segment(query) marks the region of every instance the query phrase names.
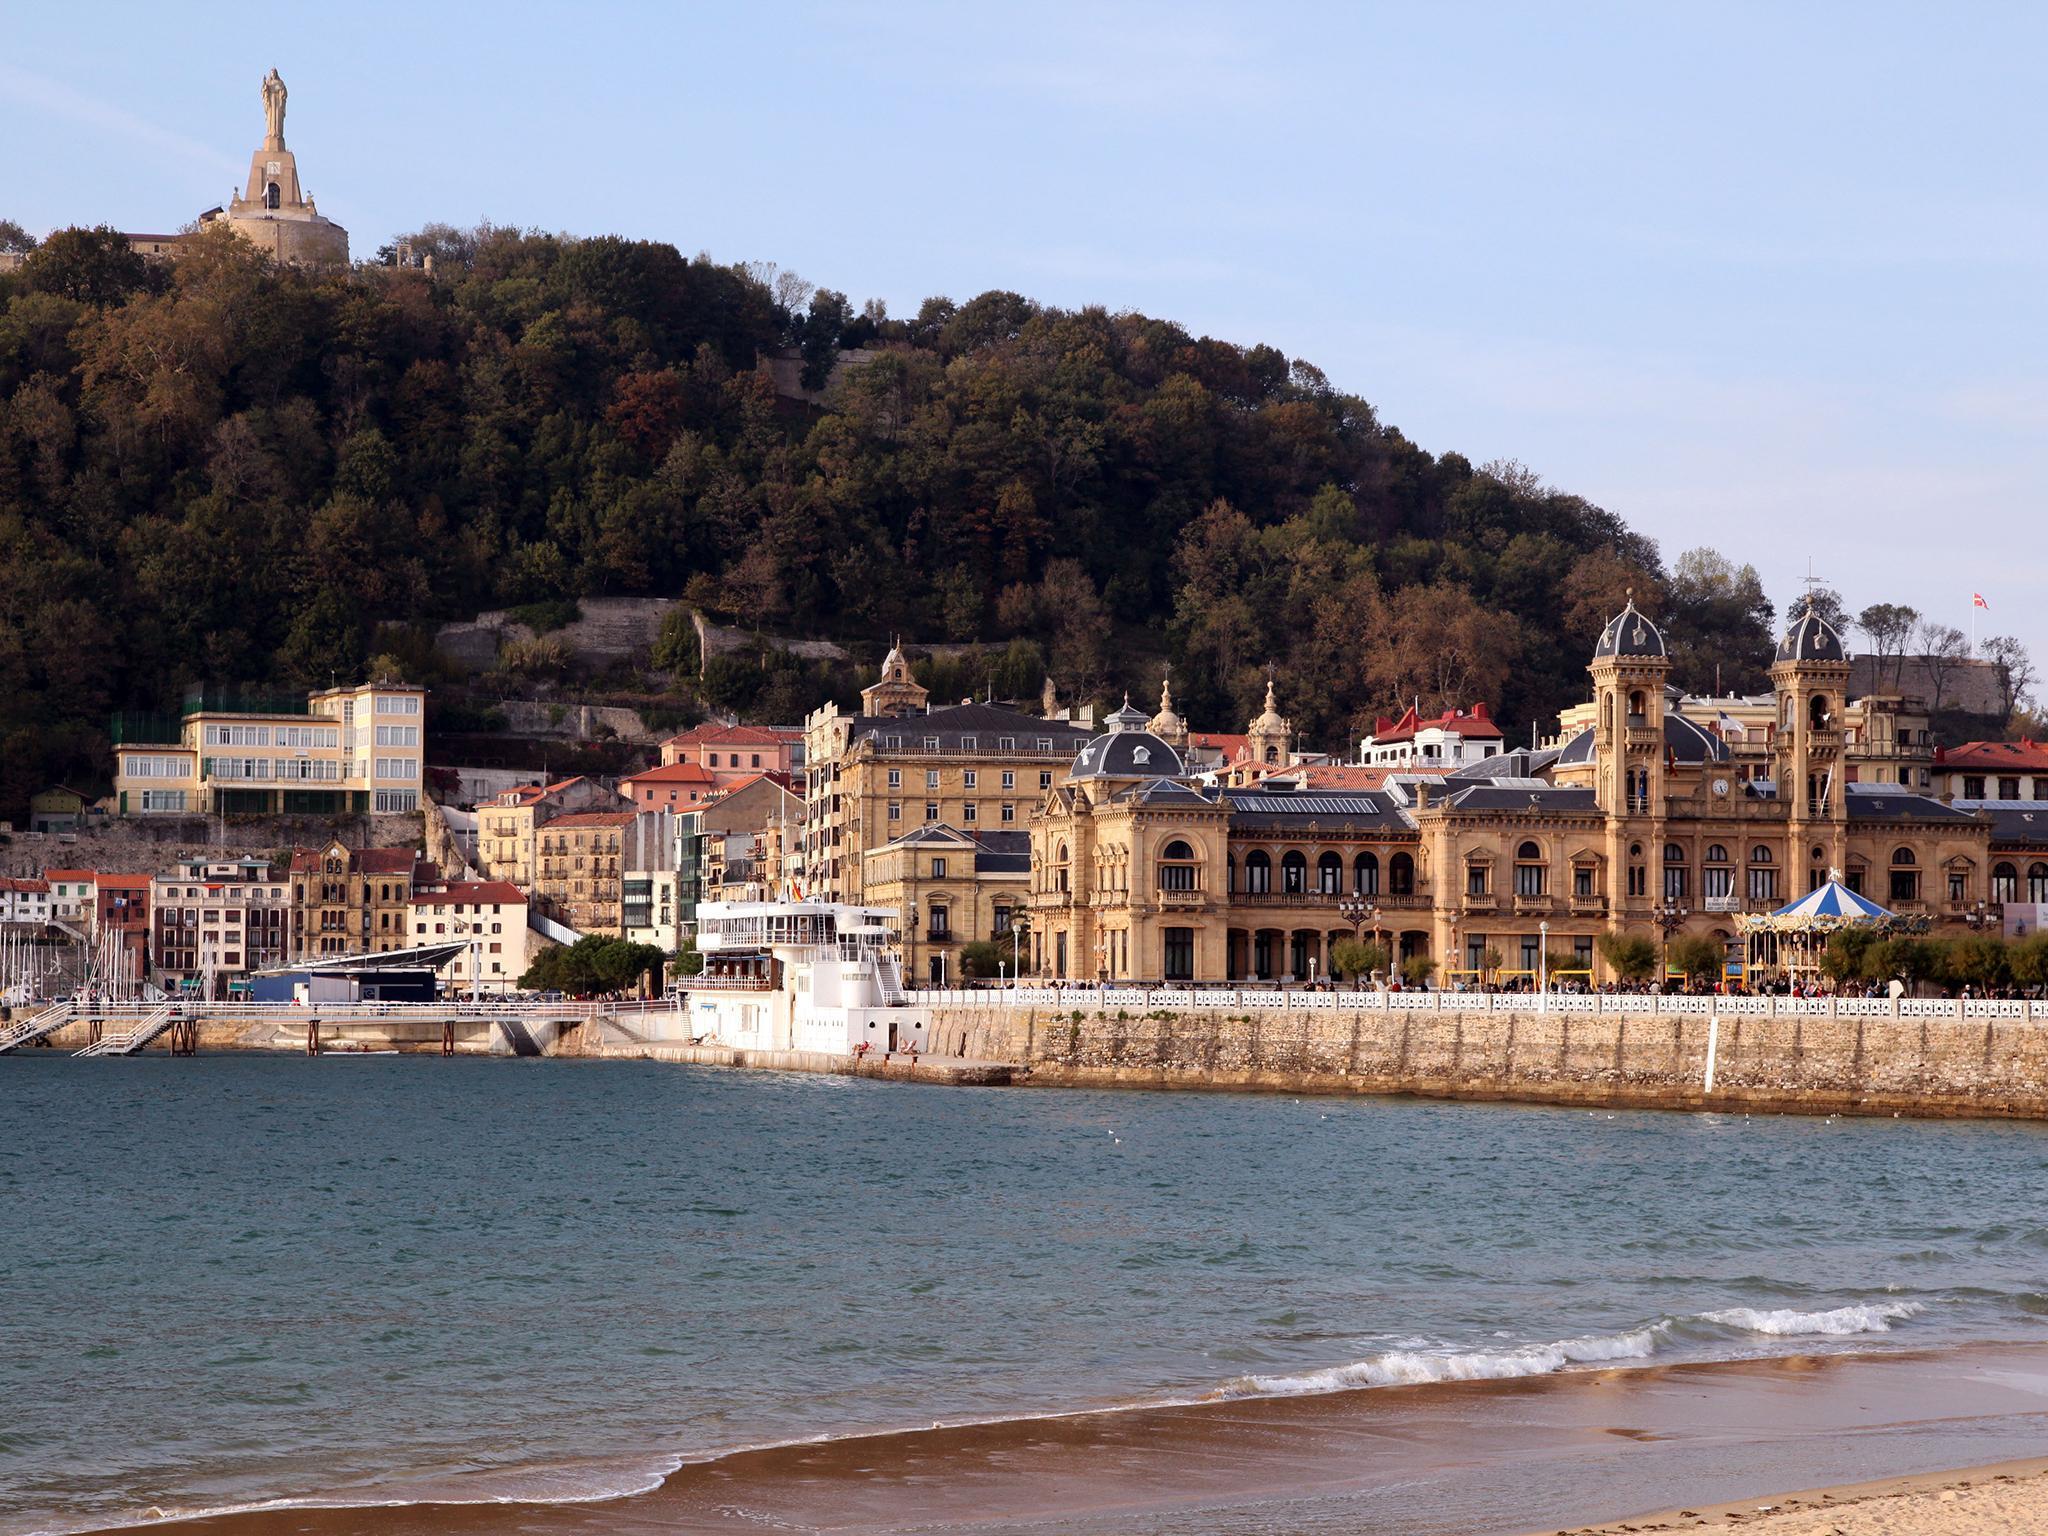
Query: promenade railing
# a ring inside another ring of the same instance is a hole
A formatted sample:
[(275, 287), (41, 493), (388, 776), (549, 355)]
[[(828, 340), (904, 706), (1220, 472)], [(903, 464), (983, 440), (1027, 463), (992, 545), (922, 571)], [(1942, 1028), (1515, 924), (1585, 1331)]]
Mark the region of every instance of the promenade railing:
[(1853, 1019), (1870, 1018), (2002, 1020), (2048, 1023), (2048, 1001), (1983, 998), (1968, 999), (1696, 994), (1479, 992), (1214, 985), (1035, 985), (1028, 983), (971, 988), (923, 988), (909, 993), (910, 1002), (932, 1007), (997, 1008), (1143, 1014), (1160, 1011), (1305, 1012), (1540, 1013), (1600, 1016)]

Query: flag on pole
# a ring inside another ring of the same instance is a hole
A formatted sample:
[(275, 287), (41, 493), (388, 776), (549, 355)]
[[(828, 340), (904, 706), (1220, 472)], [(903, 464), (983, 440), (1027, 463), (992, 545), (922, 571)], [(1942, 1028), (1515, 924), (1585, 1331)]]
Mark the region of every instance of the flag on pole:
[(1981, 593), (1973, 593), (1973, 607), (1988, 610), (1989, 605)]

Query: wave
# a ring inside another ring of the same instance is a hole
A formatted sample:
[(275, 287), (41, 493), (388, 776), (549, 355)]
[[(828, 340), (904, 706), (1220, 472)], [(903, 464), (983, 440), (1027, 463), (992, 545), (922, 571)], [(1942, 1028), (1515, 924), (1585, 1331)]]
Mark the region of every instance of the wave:
[(1214, 1388), (1204, 1401), (1326, 1393), (1365, 1388), (1534, 1377), (1584, 1367), (1651, 1358), (1674, 1333), (1700, 1338), (1730, 1331), (1773, 1337), (1839, 1337), (1890, 1332), (1892, 1325), (1926, 1310), (1916, 1300), (1848, 1305), (1822, 1310), (1731, 1308), (1660, 1320), (1632, 1330), (1498, 1350), (1471, 1350), (1419, 1346), (1390, 1349), (1347, 1364), (1290, 1375), (1243, 1375)]
[(1552, 1374), (1576, 1366), (1650, 1357), (1672, 1325), (1665, 1321), (1614, 1335), (1590, 1336), (1509, 1350), (1464, 1352), (1406, 1349), (1390, 1350), (1346, 1365), (1290, 1376), (1245, 1376), (1226, 1383), (1208, 1395), (1210, 1400), (1263, 1396), (1307, 1395), (1359, 1388), (1483, 1380), (1501, 1380)]
[(1822, 1311), (1801, 1311), (1790, 1309), (1731, 1308), (1699, 1314), (1702, 1320), (1725, 1327), (1772, 1336), (1840, 1336), (1890, 1332), (1891, 1323), (1913, 1317), (1925, 1309), (1920, 1302), (1901, 1302), (1844, 1306)]

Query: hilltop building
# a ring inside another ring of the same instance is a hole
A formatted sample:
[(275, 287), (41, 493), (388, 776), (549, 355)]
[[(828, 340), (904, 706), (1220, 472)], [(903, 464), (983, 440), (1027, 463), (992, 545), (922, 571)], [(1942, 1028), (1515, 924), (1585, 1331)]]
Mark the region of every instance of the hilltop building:
[(201, 688), (188, 692), (180, 718), (116, 716), (111, 733), (116, 746), (115, 799), (118, 814), (388, 814), (418, 811), (422, 778), (425, 689), (401, 683), (369, 683), (315, 691), (299, 699), (238, 696)]
[(1435, 717), (1423, 718), (1413, 704), (1397, 719), (1378, 717), (1373, 734), (1361, 740), (1359, 761), (1362, 765), (1402, 769), (1419, 768), (1445, 770), (1461, 768), (1499, 754), (1503, 748), (1503, 733), (1483, 702), (1474, 704), (1469, 712), (1450, 708)]

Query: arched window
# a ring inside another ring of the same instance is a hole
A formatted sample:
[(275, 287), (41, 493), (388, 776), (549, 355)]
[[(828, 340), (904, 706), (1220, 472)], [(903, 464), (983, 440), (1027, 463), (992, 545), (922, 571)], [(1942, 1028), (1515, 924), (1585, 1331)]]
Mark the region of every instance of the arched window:
[(2048, 904), (2048, 863), (2036, 862), (2030, 865), (2028, 873), (2028, 900), (2038, 904)]
[(1392, 895), (1410, 895), (1414, 894), (1415, 874), (1413, 857), (1405, 852), (1400, 852), (1392, 856), (1389, 865), (1389, 890)]
[(1641, 690), (1631, 691), (1629, 696), (1628, 711), (1632, 721), (1646, 717), (1646, 696)]
[(1732, 870), (1728, 866), (1728, 852), (1725, 845), (1709, 844), (1705, 851), (1702, 873), (1702, 896), (1709, 899), (1726, 898), (1732, 895)]
[(1324, 854), (1318, 859), (1316, 888), (1319, 894), (1338, 895), (1342, 888), (1342, 859), (1337, 853), (1331, 851)]
[(1772, 852), (1768, 846), (1759, 844), (1750, 849), (1747, 897), (1751, 902), (1771, 902), (1777, 899), (1777, 884)]
[(1271, 891), (1271, 861), (1269, 855), (1262, 850), (1255, 850), (1246, 856), (1244, 864), (1245, 893), (1256, 895), (1266, 894)]
[(1716, 844), (1710, 844), (1707, 848), (1705, 854), (1705, 862), (1709, 864), (1728, 863), (1728, 854), (1724, 845)]
[(1287, 894), (1304, 894), (1307, 889), (1307, 859), (1299, 850), (1291, 850), (1284, 855), (1282, 861), (1282, 880), (1283, 892)]
[(1264, 752), (1264, 761), (1268, 764), (1278, 764), (1279, 755), (1277, 747), (1267, 746)]
[(1055, 890), (1064, 895), (1070, 891), (1070, 877), (1069, 870), (1070, 858), (1068, 846), (1063, 842), (1056, 847), (1055, 864)]
[(1773, 863), (1773, 855), (1771, 849), (1765, 845), (1755, 845), (1752, 849), (1750, 855), (1750, 863), (1758, 865), (1767, 865)]
[(1992, 900), (1999, 903), (2012, 902), (2018, 900), (2018, 872), (2014, 863), (2002, 862), (1995, 866), (1992, 875)]
[(1828, 697), (1823, 694), (1815, 694), (1809, 702), (1809, 724), (1816, 729), (1825, 728), (1830, 717)]
[(1686, 851), (1683, 846), (1675, 843), (1666, 843), (1663, 848), (1662, 896), (1668, 901), (1681, 901), (1689, 898), (1689, 870), (1686, 860)]
[(1232, 893), (1239, 891), (1237, 861), (1234, 854), (1226, 854), (1226, 870), (1227, 890)]
[(281, 204), (281, 196), (278, 184), (274, 181), (267, 183), (263, 200), (267, 210), (278, 210)]
[(1159, 890), (1167, 892), (1191, 892), (1197, 890), (1197, 870), (1194, 851), (1188, 843), (1178, 839), (1166, 845), (1161, 854), (1158, 870)]
[(1900, 846), (1893, 851), (1892, 862), (1894, 866), (1911, 866), (1917, 862), (1913, 851), (1910, 847)]
[(1379, 862), (1374, 852), (1366, 851), (1356, 855), (1353, 868), (1353, 891), (1362, 895), (1376, 895), (1379, 890)]
[(1524, 841), (1517, 849), (1515, 875), (1515, 895), (1526, 897), (1539, 897), (1546, 893), (1547, 881), (1547, 868), (1540, 845), (1533, 841)]
[(1663, 857), (1665, 864), (1685, 863), (1685, 852), (1682, 846), (1675, 843), (1668, 843), (1664, 846)]

